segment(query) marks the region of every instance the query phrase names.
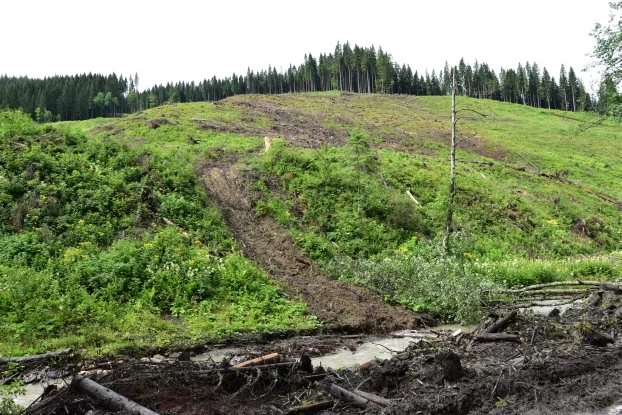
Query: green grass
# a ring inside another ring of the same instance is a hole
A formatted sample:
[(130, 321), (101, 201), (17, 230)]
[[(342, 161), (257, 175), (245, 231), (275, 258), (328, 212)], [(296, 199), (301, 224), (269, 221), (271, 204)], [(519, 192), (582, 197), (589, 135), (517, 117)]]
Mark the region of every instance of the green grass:
[[(458, 152), (455, 255), (446, 258), (438, 248), (444, 225), (449, 167), (450, 98), (343, 94), (333, 92), (274, 96), (237, 96), (222, 102), (168, 105), (121, 118), (37, 126), (18, 113), (0, 113), (0, 343), (1, 354), (25, 354), (66, 347), (84, 348), (94, 355), (128, 347), (188, 345), (243, 333), (312, 328), (318, 324), (301, 303), (284, 299), (279, 288), (239, 253), (217, 209), (204, 190), (196, 172), (207, 158), (227, 162), (242, 158), (261, 174), (254, 186), (256, 214), (276, 217), (306, 254), (320, 262), (328, 275), (374, 289), (391, 301), (434, 313), (446, 320), (468, 321), (477, 317), (482, 293), (491, 288), (566, 279), (622, 279), (622, 213), (613, 201), (622, 201), (622, 168), (617, 161), (622, 145), (619, 126), (607, 122), (581, 132), (581, 128), (596, 120), (593, 115), (544, 110), (492, 101), (459, 98), (459, 105), (491, 115), (485, 119), (465, 112), (458, 133), (469, 138)], [(341, 147), (302, 148), (276, 136), (271, 152), (262, 153), (263, 139), (281, 122), (269, 111), (276, 108), (296, 120), (304, 120), (339, 134), (349, 132), (348, 144)], [(408, 189), (418, 201), (417, 205), (405, 194)], [(281, 188), (269, 190), (276, 177)], [(177, 224), (173, 227), (164, 225), (163, 217)], [(242, 134), (245, 129), (257, 132), (257, 136)], [(539, 167), (537, 172), (520, 155)]]
[(174, 347), (230, 337), (244, 333), (310, 329), (318, 324), (301, 303), (284, 299), (280, 288), (270, 281), (263, 272), (236, 251), (235, 244), (216, 207), (209, 200), (195, 172), (193, 162), (210, 155), (213, 149), (230, 141), (230, 151), (243, 152), (256, 147), (257, 140), (232, 136), (206, 136), (203, 143), (191, 146), (183, 143), (184, 135), (168, 134), (168, 141), (159, 129), (141, 130), (143, 120), (93, 120), (82, 123), (36, 126), (23, 113), (0, 113), (0, 334), (0, 354), (26, 354), (67, 347), (87, 350), (89, 354), (112, 353), (122, 348)]

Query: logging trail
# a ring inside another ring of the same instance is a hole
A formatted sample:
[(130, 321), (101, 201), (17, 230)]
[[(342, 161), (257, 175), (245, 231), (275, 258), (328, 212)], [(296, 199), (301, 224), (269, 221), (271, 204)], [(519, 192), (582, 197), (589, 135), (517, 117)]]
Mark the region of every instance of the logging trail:
[(254, 203), (261, 196), (250, 189), (251, 185), (258, 178), (257, 174), (242, 164), (218, 162), (204, 164), (200, 171), (205, 186), (210, 196), (218, 205), (231, 231), (239, 243), (239, 247), (246, 257), (254, 261), (274, 280), (282, 285), (286, 294), (292, 298), (299, 298), (307, 304), (310, 314), (317, 316), (327, 329), (334, 332), (379, 333), (388, 333), (395, 330), (434, 324), (433, 320), (428, 316), (415, 314), (402, 307), (391, 305), (385, 302), (381, 296), (365, 288), (355, 286), (329, 279), (318, 273), (318, 267), (296, 247), (287, 232), (270, 216), (257, 216), (254, 211)]

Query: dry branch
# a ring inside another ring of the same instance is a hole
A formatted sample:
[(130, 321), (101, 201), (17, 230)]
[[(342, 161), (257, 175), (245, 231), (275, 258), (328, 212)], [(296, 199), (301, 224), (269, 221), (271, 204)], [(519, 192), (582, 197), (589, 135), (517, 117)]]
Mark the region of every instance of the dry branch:
[(513, 310), (513, 311), (509, 313), (503, 318), (494, 323), (484, 330), (484, 333), (495, 333), (501, 331), (515, 318), (517, 314), (517, 310)]
[(362, 397), (354, 394), (332, 383), (330, 390), (330, 394), (337, 398), (341, 400), (349, 403), (360, 408), (366, 408), (367, 404), (369, 400)]
[(285, 412), (285, 415), (294, 415), (310, 413), (316, 412), (324, 410), (331, 409), (334, 405), (334, 401), (325, 401), (302, 406), (292, 408)]
[(354, 389), (352, 392), (357, 395), (362, 397), (370, 401), (382, 406), (388, 406), (391, 402), (391, 401), (382, 397), (362, 391), (358, 390), (359, 389)]
[(407, 194), (410, 198), (415, 204), (420, 205), (420, 203), (412, 194), (408, 189), (406, 192)]
[(266, 355), (253, 359), (243, 362), (233, 366), (234, 369), (238, 369), (250, 366), (256, 366), (269, 364), (273, 363), (278, 362), (279, 358), (279, 353), (272, 353), (267, 355)]
[(296, 366), (299, 362), (283, 362), (281, 363), (277, 363), (262, 365), (252, 366), (248, 366), (240, 368), (221, 368), (198, 370), (186, 370), (185, 373), (192, 374), (199, 374), (199, 375), (220, 373), (225, 372), (229, 372), (229, 373), (249, 371), (256, 370), (273, 369), (277, 369), (283, 367), (291, 367)]
[(536, 290), (523, 292), (515, 294), (522, 297), (535, 297), (539, 296), (544, 298), (551, 297), (567, 297), (579, 295), (585, 295), (590, 294), (594, 290), (586, 289), (570, 289), (566, 290)]
[(561, 281), (559, 282), (555, 282), (528, 286), (520, 289), (510, 290), (504, 290), (494, 291), (494, 293), (507, 294), (516, 294), (525, 292), (529, 291), (538, 290), (542, 288), (554, 287), (563, 286), (595, 286), (599, 287), (604, 284), (612, 284), (614, 283), (599, 281)]
[(501, 333), (482, 333), (475, 336), (474, 339), (475, 341), (484, 342), (496, 342), (507, 341), (520, 343), (520, 339), (518, 335), (509, 334)]
[(18, 362), (23, 363), (21, 362), (26, 362), (38, 360), (47, 360), (62, 357), (66, 357), (72, 353), (72, 349), (66, 349), (56, 352), (41, 354), (37, 355), (23, 356), (6, 358), (0, 359), (0, 363)]
[(132, 414), (145, 415), (158, 415), (157, 413), (152, 411), (101, 385), (91, 380), (80, 375), (76, 375), (73, 379), (71, 384), (71, 388), (79, 392), (83, 393), (96, 400), (101, 402), (103, 406), (110, 410), (120, 412), (124, 412)]

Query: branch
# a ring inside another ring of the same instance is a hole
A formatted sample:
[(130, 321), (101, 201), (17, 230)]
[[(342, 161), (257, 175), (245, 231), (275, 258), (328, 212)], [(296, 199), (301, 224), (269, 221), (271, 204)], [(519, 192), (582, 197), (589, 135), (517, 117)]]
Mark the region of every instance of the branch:
[(20, 362), (20, 363), (38, 360), (47, 360), (62, 357), (66, 357), (72, 353), (72, 349), (66, 349), (57, 352), (26, 356), (12, 357), (0, 359), (0, 363), (16, 362)]
[(456, 113), (459, 113), (461, 111), (469, 111), (479, 115), (485, 118), (489, 117), (491, 115), (484, 114), (478, 111), (471, 109), (467, 108), (463, 108), (456, 111)]
[(566, 286), (583, 286), (587, 285), (592, 286), (600, 286), (604, 284), (613, 284), (603, 281), (560, 281), (558, 282), (547, 283), (528, 286), (520, 289), (511, 290), (507, 290), (493, 291), (497, 293), (512, 294), (523, 293), (529, 291), (535, 290), (539, 290), (543, 288), (551, 287)]
[(540, 169), (534, 164), (526, 158), (526, 157), (519, 153), (515, 151), (513, 152), (523, 159), (534, 168), (535, 168), (538, 173), (540, 173)]

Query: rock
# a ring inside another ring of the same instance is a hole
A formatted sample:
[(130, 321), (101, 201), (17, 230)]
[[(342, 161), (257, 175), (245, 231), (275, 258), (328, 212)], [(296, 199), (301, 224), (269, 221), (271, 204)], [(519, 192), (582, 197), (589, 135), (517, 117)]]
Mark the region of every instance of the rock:
[(456, 381), (463, 377), (464, 373), (463, 369), (461, 365), (460, 357), (455, 353), (450, 351), (439, 353), (436, 357), (436, 363), (440, 368), (442, 372), (444, 380), (451, 381)]
[(620, 288), (616, 285), (612, 284), (603, 284), (600, 286), (600, 290), (604, 291), (608, 291), (612, 292), (616, 294), (620, 294), (621, 292)]
[(191, 361), (190, 354), (188, 351), (183, 351), (179, 353), (177, 357), (177, 361)]
[(583, 342), (589, 344), (593, 346), (601, 347), (605, 347), (609, 344), (613, 344), (614, 340), (612, 337), (595, 332), (587, 334), (583, 339)]
[(619, 296), (615, 293), (611, 291), (605, 291), (602, 296), (602, 300), (605, 301), (614, 302), (619, 300)]

